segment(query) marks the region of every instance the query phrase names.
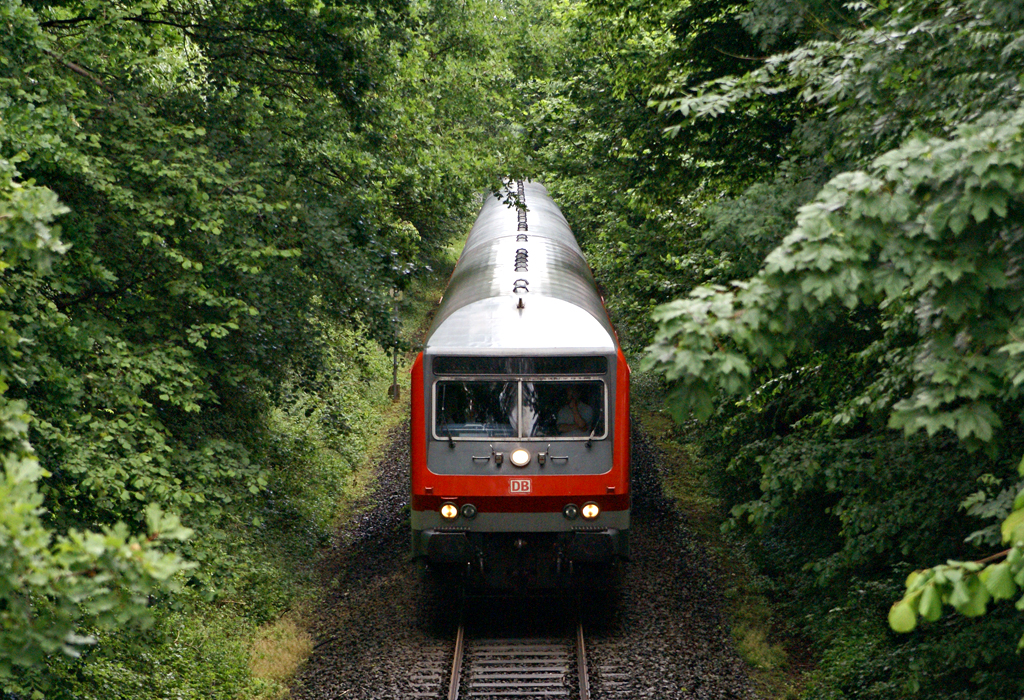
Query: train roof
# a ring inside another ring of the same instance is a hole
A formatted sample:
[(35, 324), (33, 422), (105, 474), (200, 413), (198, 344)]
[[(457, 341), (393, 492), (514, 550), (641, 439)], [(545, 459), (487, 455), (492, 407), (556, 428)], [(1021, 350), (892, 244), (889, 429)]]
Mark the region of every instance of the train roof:
[(520, 211), (488, 195), (469, 235), (429, 333), (426, 348), (427, 352), (482, 354), (604, 354), (616, 352), (617, 340), (589, 267), (565, 219), (542, 184), (525, 182), (521, 193), (526, 205), (525, 222), (521, 222)]

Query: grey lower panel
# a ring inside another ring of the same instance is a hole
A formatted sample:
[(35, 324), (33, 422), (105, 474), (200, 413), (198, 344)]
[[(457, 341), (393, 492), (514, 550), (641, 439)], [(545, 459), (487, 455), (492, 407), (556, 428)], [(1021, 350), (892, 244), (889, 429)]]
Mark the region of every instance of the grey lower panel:
[(569, 532), (575, 530), (605, 529), (628, 530), (630, 526), (630, 511), (605, 511), (593, 520), (586, 520), (581, 517), (569, 521), (560, 513), (479, 513), (472, 519), (466, 519), (461, 516), (453, 520), (444, 520), (437, 511), (411, 511), (411, 526), (414, 531), (433, 529), (455, 529), (472, 532)]

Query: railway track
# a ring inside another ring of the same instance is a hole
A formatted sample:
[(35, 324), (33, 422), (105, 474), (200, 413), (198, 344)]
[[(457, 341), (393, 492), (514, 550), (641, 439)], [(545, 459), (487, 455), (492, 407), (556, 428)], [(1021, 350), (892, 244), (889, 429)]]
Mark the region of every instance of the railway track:
[(575, 638), (499, 638), (465, 639), (465, 625), (459, 625), (447, 696), (448, 700), (477, 700), (498, 698), (514, 700), (533, 700), (563, 698), (567, 700), (591, 700), (582, 627), (578, 623)]
[[(410, 673), (406, 697), (457, 700), (591, 700), (590, 679), (587, 667), (587, 652), (582, 621), (572, 617), (540, 630), (530, 629), (535, 636), (521, 637), (522, 625), (502, 626), (490, 611), (470, 614), (478, 628), (467, 631), (466, 608), (461, 609), (454, 647), (450, 641), (445, 654), (438, 645), (421, 651), (420, 660)], [(442, 664), (450, 664), (445, 686), (442, 680)]]

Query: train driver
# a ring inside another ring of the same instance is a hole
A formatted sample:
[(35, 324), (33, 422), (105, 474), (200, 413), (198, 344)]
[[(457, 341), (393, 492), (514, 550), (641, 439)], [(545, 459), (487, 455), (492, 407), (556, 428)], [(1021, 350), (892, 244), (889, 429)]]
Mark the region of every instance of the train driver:
[(557, 426), (559, 433), (564, 436), (585, 436), (589, 434), (594, 416), (593, 408), (581, 400), (579, 386), (569, 385), (566, 390), (566, 403), (559, 410), (557, 416)]

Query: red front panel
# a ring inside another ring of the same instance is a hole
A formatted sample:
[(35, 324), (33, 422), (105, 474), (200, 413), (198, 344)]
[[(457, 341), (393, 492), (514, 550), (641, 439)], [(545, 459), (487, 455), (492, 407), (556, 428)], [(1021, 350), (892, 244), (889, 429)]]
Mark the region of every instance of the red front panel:
[[(534, 475), (527, 477), (517, 477), (510, 466), (506, 474), (485, 476), (439, 475), (426, 473), (426, 468), (414, 468), (412, 506), (413, 510), (437, 510), (443, 501), (470, 499), (480, 512), (559, 512), (568, 500), (595, 501), (606, 511), (626, 510), (629, 506), (628, 475), (621, 469), (614, 469), (609, 473), (601, 475)], [(528, 482), (528, 487), (521, 486), (522, 482)]]
[(411, 370), (411, 385), (410, 389), (411, 403), (410, 445), (412, 470), (411, 475), (412, 494), (423, 493), (423, 476), (427, 473), (426, 464), (427, 441), (426, 432), (427, 422), (426, 417), (423, 360), (423, 352), (417, 355)]
[(629, 469), (630, 447), (629, 396), (630, 370), (620, 349), (617, 362), (613, 467), (609, 473), (598, 475), (581, 475), (563, 474), (518, 476), (510, 464), (498, 475), (441, 475), (428, 472), (426, 463), (427, 445), (424, 375), (422, 352), (416, 359), (412, 369), (411, 414), (412, 509), (417, 510), (437, 510), (443, 500), (461, 502), (471, 499), (480, 512), (559, 512), (568, 500), (597, 502), (604, 511), (620, 511), (629, 509)]
[(443, 502), (453, 502), (460, 506), (465, 502), (471, 502), (480, 512), (499, 513), (531, 513), (560, 512), (569, 500), (578, 501), (577, 505), (587, 502), (595, 502), (606, 512), (627, 510), (629, 506), (629, 495), (617, 496), (583, 495), (573, 500), (565, 495), (551, 496), (525, 496), (491, 497), (461, 494), (457, 497), (426, 496), (414, 495), (412, 503), (413, 510), (422, 511), (438, 511)]
[(620, 346), (617, 353), (615, 412), (615, 421), (613, 459), (613, 473), (619, 474), (624, 480), (624, 491), (628, 493), (631, 448), (630, 443), (630, 370)]

